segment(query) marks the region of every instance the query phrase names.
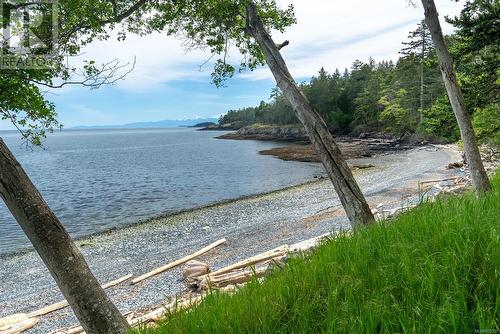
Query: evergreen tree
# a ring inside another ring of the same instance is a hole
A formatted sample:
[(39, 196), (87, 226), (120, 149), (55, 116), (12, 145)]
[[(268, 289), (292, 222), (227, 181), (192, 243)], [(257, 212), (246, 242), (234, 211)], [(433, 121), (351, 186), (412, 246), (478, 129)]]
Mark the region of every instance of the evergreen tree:
[(416, 30), (410, 32), (408, 36), (409, 41), (401, 43), (406, 46), (399, 52), (406, 56), (411, 56), (416, 58), (420, 63), (420, 71), (419, 75), (420, 79), (420, 123), (422, 120), (422, 114), (425, 107), (424, 101), (425, 87), (425, 82), (424, 63), (426, 58), (432, 50), (432, 41), (430, 33), (428, 27), (423, 19), (417, 26)]
[(457, 70), (460, 74), (459, 77), (467, 106), (470, 110), (486, 107), (491, 104), (500, 102), (500, 15), (500, 0), (473, 0), (467, 2), (459, 16), (448, 20), (458, 29), (452, 40), (451, 52), (457, 61)]

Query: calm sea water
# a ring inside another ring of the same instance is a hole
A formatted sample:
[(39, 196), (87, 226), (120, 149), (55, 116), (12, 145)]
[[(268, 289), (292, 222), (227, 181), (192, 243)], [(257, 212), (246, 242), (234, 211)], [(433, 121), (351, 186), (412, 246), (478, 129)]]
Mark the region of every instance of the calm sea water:
[[(213, 139), (222, 132), (197, 131), (193, 129), (142, 129), (138, 130), (68, 130), (50, 135), (45, 144), (45, 149), (26, 150), (21, 144), (18, 133), (12, 132), (0, 134), (23, 166), (50, 206), (73, 237), (79, 237), (156, 216), (227, 199), (274, 190), (306, 181), (321, 173), (322, 166), (311, 163), (287, 162), (271, 157), (259, 155), (257, 151), (283, 145), (269, 142), (223, 140)], [(5, 254), (30, 246), (29, 242), (1, 200), (0, 202), (0, 254)]]

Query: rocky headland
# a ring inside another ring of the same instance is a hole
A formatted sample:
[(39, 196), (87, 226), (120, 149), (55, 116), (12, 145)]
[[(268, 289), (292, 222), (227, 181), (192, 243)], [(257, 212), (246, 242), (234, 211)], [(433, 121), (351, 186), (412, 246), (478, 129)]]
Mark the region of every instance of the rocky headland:
[(245, 140), (254, 140), (277, 141), (296, 142), (309, 143), (309, 139), (302, 125), (276, 125), (255, 124), (243, 127), (235, 132), (228, 133), (216, 138), (222, 139)]
[[(263, 155), (271, 155), (283, 160), (290, 161), (315, 162), (321, 162), (309, 140), (304, 128), (300, 125), (271, 125), (255, 124), (249, 126), (243, 127), (236, 131), (227, 133), (216, 138), (222, 139), (243, 140), (253, 140), (276, 141), (289, 143), (288, 145), (267, 150), (258, 152)], [(340, 148), (346, 159), (361, 158), (371, 157), (378, 154), (409, 149), (418, 146), (418, 144), (427, 144), (424, 142), (408, 141), (405, 137), (396, 138), (379, 134), (362, 135), (354, 137), (350, 136), (336, 137), (336, 141)]]

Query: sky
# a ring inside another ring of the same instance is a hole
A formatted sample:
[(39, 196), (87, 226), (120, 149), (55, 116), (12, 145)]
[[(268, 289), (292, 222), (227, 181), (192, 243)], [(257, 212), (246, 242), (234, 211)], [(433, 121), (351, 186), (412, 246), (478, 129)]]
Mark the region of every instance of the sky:
[[(54, 90), (47, 94), (47, 99), (55, 103), (60, 120), (66, 128), (81, 125), (116, 125), (129, 123), (170, 119), (184, 119), (217, 117), (229, 110), (256, 105), (262, 100), (268, 100), (271, 90), (276, 85), (267, 66), (240, 74), (229, 80), (224, 88), (217, 88), (210, 82), (211, 64), (200, 67), (210, 56), (209, 51), (198, 50), (186, 53), (181, 40), (160, 33), (142, 37), (129, 35), (125, 41), (110, 40), (91, 43), (74, 62), (78, 63), (83, 59), (91, 59), (101, 64), (117, 58), (123, 64), (131, 63), (136, 60), (135, 68), (125, 79), (112, 86), (106, 86), (96, 90), (75, 86)], [(331, 73), (337, 68), (341, 71), (350, 67), (355, 59), (366, 61), (370, 56), (377, 60), (396, 60), (403, 41), (423, 17), (423, 10), (417, 0), (417, 7), (409, 6), (407, 0), (386, 0), (382, 1), (364, 0), (277, 0), (278, 4), (284, 7), (291, 3), (295, 6), (297, 24), (287, 29), (284, 34), (273, 32), (273, 38), (278, 44), (287, 39), (291, 43), (281, 51), (293, 75), (298, 82), (309, 80), (322, 66)], [(436, 0), (444, 32), (451, 33), (453, 28), (444, 22), (443, 16), (458, 14), (464, 3), (447, 0)], [(240, 60), (238, 54), (232, 54), (230, 60), (237, 65)], [(6, 121), (1, 121), (0, 129), (12, 129)]]

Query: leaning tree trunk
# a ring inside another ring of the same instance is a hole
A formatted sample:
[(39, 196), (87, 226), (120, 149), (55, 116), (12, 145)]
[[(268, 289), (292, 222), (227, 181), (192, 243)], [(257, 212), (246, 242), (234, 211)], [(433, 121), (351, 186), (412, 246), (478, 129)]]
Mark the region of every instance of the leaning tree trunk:
[(274, 76), (278, 85), (291, 104), (298, 118), (303, 125), (332, 182), (349, 219), (353, 227), (370, 223), (374, 221), (373, 215), (362, 193), (332, 136), (323, 120), (300, 90), (290, 73), (279, 51), (279, 47), (275, 44), (270, 35), (266, 30), (259, 16), (255, 3), (251, 0), (246, 8), (247, 14), (247, 31), (257, 42), (263, 51), (266, 61)]
[(422, 51), (420, 63), (420, 106), (419, 121), (419, 125), (422, 124), (423, 120), (424, 106), (424, 88), (425, 90), (424, 83), (424, 66), (425, 46), (425, 41), (422, 41)]
[(29, 239), (54, 278), (60, 289), (87, 333), (104, 334), (112, 334), (125, 333), (130, 330), (128, 323), (109, 299), (90, 270), (82, 255), (55, 215), (48, 206), (23, 169), (1, 138), (0, 141), (0, 194), (11, 212)]
[(446, 45), (440, 24), (435, 4), (433, 0), (422, 0), (427, 25), (430, 31), (431, 35), (437, 54), (442, 75), (451, 105), (459, 126), (464, 147), (465, 155), (470, 169), (472, 181), (477, 193), (480, 194), (491, 190), (491, 185), (482, 162), (477, 142), (471, 122), (470, 116), (466, 110), (461, 90), (458, 84), (454, 69), (452, 58)]

